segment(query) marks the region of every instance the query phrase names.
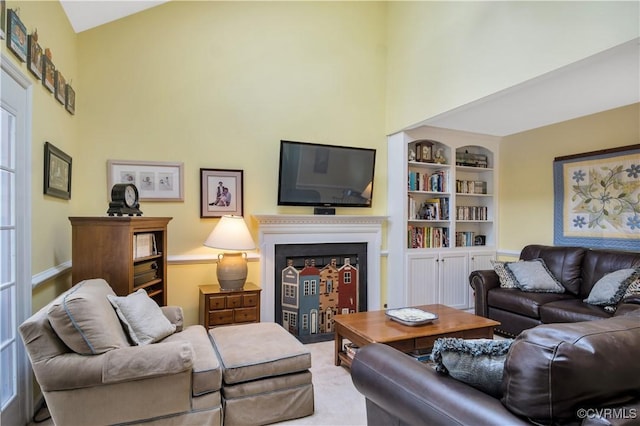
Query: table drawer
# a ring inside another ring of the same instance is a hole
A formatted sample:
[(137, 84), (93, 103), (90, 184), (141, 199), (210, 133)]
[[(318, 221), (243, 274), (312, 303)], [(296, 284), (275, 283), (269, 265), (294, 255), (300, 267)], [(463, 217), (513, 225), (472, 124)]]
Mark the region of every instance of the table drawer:
[(257, 306), (259, 299), (259, 294), (257, 293), (250, 293), (248, 294), (244, 294), (243, 297), (243, 301), (242, 306), (245, 307), (250, 307)]
[(229, 295), (227, 296), (226, 297), (226, 307), (229, 308), (238, 308), (242, 306), (242, 295)]
[(234, 310), (234, 318), (235, 322), (251, 322), (257, 320), (257, 308), (239, 308)]
[(214, 311), (209, 313), (209, 325), (217, 325), (228, 324), (233, 323), (234, 319), (234, 309), (226, 309)]
[(208, 301), (209, 309), (209, 310), (224, 309), (225, 307), (225, 301), (226, 297), (224, 296), (211, 296)]

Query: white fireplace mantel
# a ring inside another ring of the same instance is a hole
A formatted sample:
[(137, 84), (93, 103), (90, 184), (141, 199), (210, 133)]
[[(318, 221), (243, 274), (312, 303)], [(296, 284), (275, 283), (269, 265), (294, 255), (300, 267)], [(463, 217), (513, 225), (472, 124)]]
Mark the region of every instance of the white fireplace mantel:
[(382, 225), (387, 218), (383, 216), (348, 215), (264, 215), (252, 215), (259, 225), (259, 246), (261, 261), (261, 321), (274, 322), (275, 316), (275, 246), (282, 244), (313, 244), (336, 243), (367, 243), (367, 310), (374, 310), (381, 309), (381, 299), (380, 266), (382, 235)]

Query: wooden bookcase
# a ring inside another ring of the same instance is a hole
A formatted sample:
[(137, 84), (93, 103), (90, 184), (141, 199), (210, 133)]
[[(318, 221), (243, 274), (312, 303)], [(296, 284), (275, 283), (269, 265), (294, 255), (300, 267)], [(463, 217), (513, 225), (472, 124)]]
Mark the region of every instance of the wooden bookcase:
[[(159, 305), (164, 306), (167, 302), (167, 224), (173, 218), (167, 217), (69, 217), (72, 227), (72, 282), (75, 284), (85, 279), (102, 278), (108, 282), (116, 294), (124, 296), (143, 288)], [(143, 245), (142, 241), (149, 241), (148, 245)], [(136, 251), (137, 241), (139, 246)]]

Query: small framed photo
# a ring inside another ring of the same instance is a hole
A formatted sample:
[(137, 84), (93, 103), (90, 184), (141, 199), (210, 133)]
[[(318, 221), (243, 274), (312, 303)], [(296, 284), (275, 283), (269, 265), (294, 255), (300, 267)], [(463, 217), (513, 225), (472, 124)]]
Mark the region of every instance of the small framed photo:
[(52, 93), (55, 91), (55, 67), (50, 58), (46, 54), (42, 56), (42, 65), (43, 69), (42, 80), (43, 85)]
[(243, 170), (204, 169), (200, 169), (200, 195), (201, 207), (200, 218), (217, 218), (226, 215), (243, 215)]
[(68, 112), (73, 115), (75, 114), (75, 92), (71, 85), (67, 84), (66, 87), (66, 100), (65, 107)]
[(6, 29), (6, 1), (4, 0), (0, 0), (0, 39), (5, 39)]
[(60, 71), (56, 71), (55, 74), (55, 92), (54, 90), (56, 100), (62, 104), (62, 105), (66, 105), (66, 81), (64, 77)]
[(43, 63), (42, 59), (43, 55), (43, 51), (41, 47), (38, 43), (38, 38), (37, 31), (28, 36), (28, 47), (27, 64), (28, 68), (32, 74), (38, 78), (38, 80), (42, 80), (43, 72)]
[(8, 34), (7, 39), (7, 47), (19, 58), (21, 62), (26, 62), (27, 58), (28, 43), (27, 36), (27, 32), (26, 28), (13, 9), (8, 9), (7, 30)]
[(184, 201), (183, 188), (183, 163), (142, 161), (108, 160), (107, 165), (108, 170), (107, 189), (109, 198), (114, 184), (119, 183), (132, 183), (136, 185), (139, 193), (139, 199), (142, 201)]
[(44, 149), (44, 194), (67, 200), (71, 198), (72, 158), (49, 142), (46, 142)]

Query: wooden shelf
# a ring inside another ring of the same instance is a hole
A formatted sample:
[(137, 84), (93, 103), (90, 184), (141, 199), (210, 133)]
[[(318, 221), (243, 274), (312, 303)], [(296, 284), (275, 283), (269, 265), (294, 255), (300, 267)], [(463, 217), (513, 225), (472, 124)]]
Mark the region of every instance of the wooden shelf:
[[(94, 278), (104, 278), (117, 295), (125, 296), (139, 289), (145, 289), (150, 297), (162, 306), (167, 304), (167, 224), (173, 218), (167, 217), (69, 217), (72, 227), (72, 281), (74, 285), (83, 280)], [(134, 258), (134, 240), (138, 234), (152, 234), (157, 253), (147, 256)], [(146, 262), (154, 263), (154, 267), (148, 270), (156, 271), (147, 282), (135, 285), (135, 267)]]

